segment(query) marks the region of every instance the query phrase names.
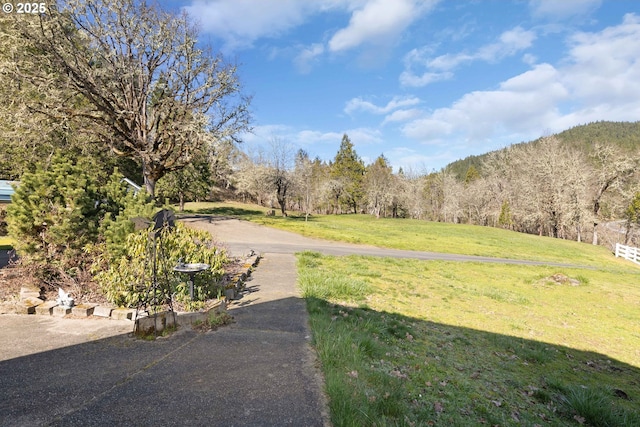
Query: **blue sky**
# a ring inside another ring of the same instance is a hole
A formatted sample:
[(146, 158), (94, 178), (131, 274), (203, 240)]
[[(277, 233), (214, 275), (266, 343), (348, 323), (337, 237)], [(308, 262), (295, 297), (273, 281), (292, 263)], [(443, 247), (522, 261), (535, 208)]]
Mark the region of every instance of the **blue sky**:
[(383, 153), (395, 168), (401, 167), (418, 172), (438, 170), (455, 160), (557, 132), (597, 120), (640, 121), (640, 1), (634, 0), (421, 0), (165, 0), (173, 8), (184, 8), (201, 26), (201, 40), (240, 66), (239, 72), (245, 93), (253, 96), (254, 132), (243, 136), (245, 149), (250, 152), (276, 138), (328, 161), (334, 157), (344, 133), (348, 134), (359, 155), (368, 163)]

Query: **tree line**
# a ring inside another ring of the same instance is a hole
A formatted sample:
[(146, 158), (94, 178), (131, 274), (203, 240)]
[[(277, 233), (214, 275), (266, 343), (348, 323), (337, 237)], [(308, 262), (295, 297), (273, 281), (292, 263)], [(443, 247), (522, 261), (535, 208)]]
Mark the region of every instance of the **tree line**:
[[(346, 133), (334, 158), (327, 162), (317, 158), (313, 159), (303, 150), (296, 151), (285, 141), (275, 139), (270, 142), (270, 149), (253, 155), (242, 153), (237, 157), (228, 181), (240, 199), (279, 209), (284, 216), (288, 209), (309, 214), (367, 213), (377, 217), (397, 217), (498, 227), (543, 236), (607, 244), (612, 229), (625, 231), (619, 238), (628, 243), (638, 241), (634, 231), (638, 227), (640, 191), (638, 168), (640, 157), (637, 146), (626, 150), (618, 145), (605, 142), (595, 142), (584, 149), (552, 135), (527, 144), (518, 144), (484, 155), (480, 162), (468, 166), (464, 174), (457, 174), (450, 168), (430, 172), (394, 171), (383, 154), (366, 166)], [(622, 221), (612, 227), (609, 222)]]

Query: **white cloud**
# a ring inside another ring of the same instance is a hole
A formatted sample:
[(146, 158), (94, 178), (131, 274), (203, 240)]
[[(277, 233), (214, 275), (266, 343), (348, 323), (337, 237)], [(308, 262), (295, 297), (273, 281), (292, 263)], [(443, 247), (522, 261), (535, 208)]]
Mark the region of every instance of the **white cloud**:
[(393, 112), (385, 117), (382, 123), (382, 127), (383, 126), (389, 123), (398, 122), (404, 122), (415, 119), (419, 117), (423, 114), (423, 111), (419, 109), (400, 109), (402, 110), (397, 110)]
[(426, 66), (428, 62), (428, 58), (434, 53), (434, 47), (430, 46), (424, 46), (419, 48), (415, 48), (411, 50), (405, 55), (403, 60), (406, 68), (407, 68), (413, 65), (421, 65)]
[(433, 145), (439, 144), (443, 141), (441, 138), (452, 134), (455, 129), (456, 122), (460, 122), (451, 116), (456, 112), (452, 109), (439, 109), (429, 117), (421, 118), (404, 125), (401, 129), (403, 134), (407, 137), (418, 141), (422, 143)]
[(307, 16), (312, 10), (312, 2), (303, 2), (296, 0), (194, 0), (192, 4), (183, 8), (191, 17), (199, 23), (203, 32), (212, 34), (225, 40), (227, 49), (250, 47), (256, 39), (263, 37), (274, 37), (303, 23)]
[(443, 70), (451, 70), (462, 64), (477, 61), (494, 62), (505, 57), (511, 56), (531, 46), (533, 42), (536, 38), (536, 34), (532, 31), (525, 30), (520, 27), (516, 27), (501, 34), (498, 41), (481, 47), (476, 52), (470, 53), (448, 54), (437, 57), (427, 62), (427, 66), (432, 69)]
[(343, 135), (343, 133), (335, 132), (323, 132), (311, 130), (303, 130), (295, 133), (295, 141), (304, 146), (313, 146), (320, 143), (330, 143), (339, 145)]
[(318, 57), (322, 55), (325, 51), (324, 44), (317, 43), (303, 48), (294, 60), (294, 63), (299, 72), (305, 74), (310, 72), (313, 64), (317, 61)]
[(523, 54), (522, 61), (525, 63), (531, 66), (534, 66), (538, 60), (538, 58), (534, 55), (528, 53), (524, 55)]
[(343, 136), (346, 133), (355, 145), (365, 145), (378, 144), (383, 142), (382, 133), (377, 129), (361, 127), (337, 131), (324, 132), (316, 130), (308, 129), (299, 130), (287, 125), (279, 124), (255, 126), (253, 132), (242, 134), (242, 140), (249, 146), (259, 146), (266, 143), (274, 138), (282, 139), (288, 141), (297, 146), (306, 147), (322, 145), (329, 145), (338, 147)]
[(508, 143), (531, 139), (541, 135), (546, 131), (557, 132), (579, 124), (598, 120), (633, 121), (640, 117), (640, 43), (640, 15), (627, 14), (620, 25), (610, 27), (598, 32), (574, 34), (569, 40), (568, 50), (557, 66), (546, 63), (534, 65), (530, 70), (502, 82), (496, 90), (469, 92), (447, 107), (437, 109), (426, 116), (407, 123), (401, 129), (405, 136), (427, 144), (437, 144), (444, 138), (458, 138), (468, 144), (491, 141), (494, 145), (506, 143), (495, 139), (497, 135), (507, 135), (512, 139)]
[(348, 135), (354, 146), (359, 147), (366, 145), (379, 144), (383, 142), (384, 140), (381, 132), (376, 129), (360, 127), (360, 128), (349, 129), (344, 131), (341, 135), (345, 133)]
[(432, 72), (426, 72), (419, 76), (415, 74), (411, 71), (406, 70), (401, 73), (399, 79), (401, 86), (416, 87), (422, 87), (427, 85), (438, 81), (447, 80), (452, 78), (454, 74), (451, 72), (438, 73)]
[[(319, 41), (303, 48), (293, 48), (299, 51), (292, 61), (300, 73), (308, 73), (321, 56), (328, 52), (343, 52), (368, 44), (378, 47), (391, 45), (409, 25), (433, 8), (441, 0), (314, 0), (310, 1), (292, 0), (192, 0), (192, 4), (183, 8), (200, 26), (203, 32), (225, 40), (222, 50), (226, 52), (253, 47), (254, 43), (261, 38), (277, 38), (291, 30), (308, 22), (312, 16), (331, 11), (337, 11), (350, 15), (349, 24), (330, 35), (328, 42)], [(363, 55), (359, 58), (366, 63), (376, 63), (381, 55), (379, 50), (375, 55)], [(287, 48), (278, 52), (291, 51)]]
[[(494, 62), (515, 54), (530, 47), (536, 38), (535, 32), (524, 29), (518, 26), (502, 33), (496, 42), (482, 46), (474, 52), (464, 52), (441, 55), (434, 58), (430, 58), (432, 50), (428, 48), (422, 49), (414, 49), (407, 54), (404, 59), (406, 70), (399, 76), (400, 83), (404, 86), (421, 87), (436, 81), (449, 79), (453, 77), (452, 70), (462, 65), (477, 61)], [(426, 67), (426, 71), (419, 76), (411, 70), (417, 67)]]
[(569, 65), (566, 70), (571, 76), (567, 83), (575, 95), (589, 104), (601, 104), (606, 103), (612, 106), (630, 105), (630, 112), (634, 110), (632, 106), (637, 106), (640, 98), (640, 16), (628, 13), (624, 18), (622, 24), (614, 27), (610, 27), (598, 33), (577, 33), (570, 40)]
[(381, 107), (374, 104), (361, 98), (354, 98), (348, 101), (344, 109), (344, 113), (351, 114), (357, 111), (363, 111), (378, 114), (386, 114), (396, 109), (419, 104), (420, 100), (415, 97), (395, 97), (384, 106)]
[(409, 123), (403, 127), (403, 133), (407, 136), (429, 144), (438, 143), (441, 138), (460, 133), (462, 139), (468, 141), (484, 141), (499, 131), (514, 132), (524, 134), (539, 132), (546, 128), (547, 124), (558, 117), (557, 104), (567, 99), (568, 93), (561, 81), (560, 76), (555, 68), (548, 64), (541, 64), (527, 72), (501, 83), (498, 90), (490, 91), (477, 91), (466, 94), (458, 100), (450, 107), (437, 109), (429, 116)]
[(504, 57), (511, 56), (523, 50), (528, 48), (532, 45), (536, 38), (535, 32), (529, 30), (525, 30), (518, 26), (511, 30), (502, 33), (498, 42), (493, 44), (488, 45), (480, 49), (477, 55), (478, 58), (485, 61), (490, 62), (498, 60)]
[(598, 8), (601, 4), (601, 0), (531, 0), (529, 4), (530, 9), (533, 16), (552, 20), (556, 21), (565, 19), (577, 15), (584, 15)]
[(385, 42), (398, 36), (415, 20), (425, 11), (434, 5), (436, 1), (404, 0), (370, 0), (362, 7), (353, 12), (348, 26), (337, 31), (330, 40), (328, 44), (329, 50), (336, 52), (348, 50), (370, 42), (376, 43)]
[(291, 127), (287, 125), (260, 125), (253, 128), (251, 132), (246, 132), (239, 136), (243, 142), (247, 144), (261, 144), (275, 137), (282, 137), (291, 134), (293, 131)]

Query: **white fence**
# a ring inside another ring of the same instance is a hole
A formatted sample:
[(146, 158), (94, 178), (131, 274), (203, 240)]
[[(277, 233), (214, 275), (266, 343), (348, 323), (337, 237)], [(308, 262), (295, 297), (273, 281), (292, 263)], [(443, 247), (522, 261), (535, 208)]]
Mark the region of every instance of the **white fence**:
[(638, 248), (622, 245), (616, 242), (615, 255), (617, 257), (622, 257), (635, 263), (640, 264), (640, 257), (639, 255), (640, 251)]

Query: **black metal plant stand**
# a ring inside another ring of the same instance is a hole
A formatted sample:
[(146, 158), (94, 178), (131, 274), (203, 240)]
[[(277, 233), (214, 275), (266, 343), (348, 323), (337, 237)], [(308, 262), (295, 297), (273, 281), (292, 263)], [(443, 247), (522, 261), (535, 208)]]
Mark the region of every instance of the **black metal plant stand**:
[[(151, 264), (151, 277), (150, 286), (146, 286), (145, 297), (140, 300), (136, 307), (136, 321), (141, 313), (145, 313), (149, 316), (157, 316), (158, 307), (165, 304), (168, 305), (168, 311), (173, 312), (172, 296), (171, 290), (166, 288), (166, 286), (161, 286), (158, 279), (158, 267), (164, 275), (164, 279), (163, 283), (168, 283), (168, 272), (167, 263), (163, 241), (163, 234), (175, 228), (175, 215), (172, 210), (163, 209), (155, 214), (152, 223), (143, 218), (133, 218), (136, 229), (143, 229), (148, 227), (153, 224), (153, 228), (149, 233), (149, 238), (147, 248), (147, 255), (144, 268), (144, 272), (148, 271), (148, 265)], [(154, 332), (157, 337), (157, 332), (154, 321)], [(143, 277), (143, 283), (147, 282)]]

